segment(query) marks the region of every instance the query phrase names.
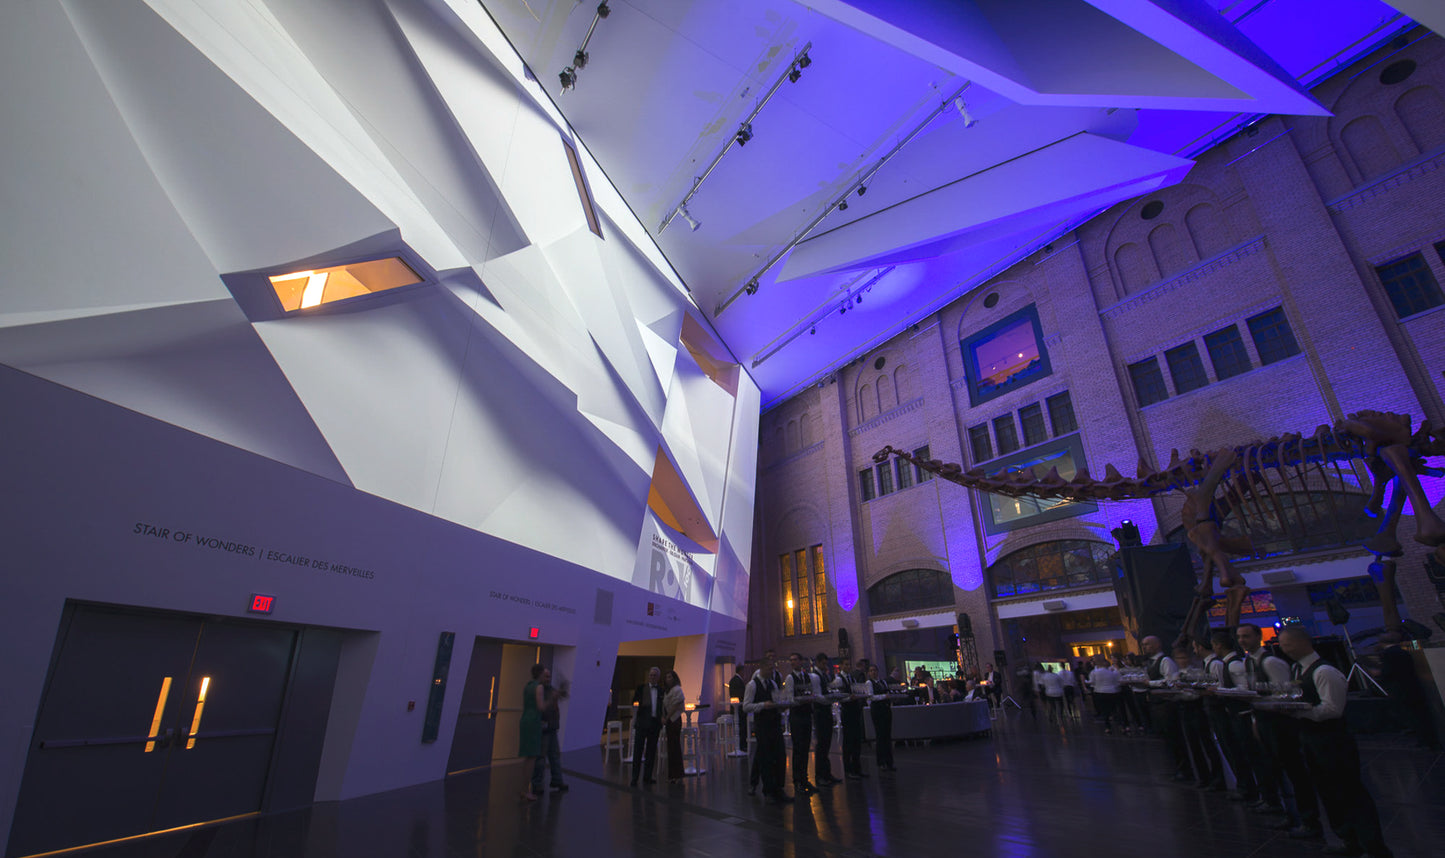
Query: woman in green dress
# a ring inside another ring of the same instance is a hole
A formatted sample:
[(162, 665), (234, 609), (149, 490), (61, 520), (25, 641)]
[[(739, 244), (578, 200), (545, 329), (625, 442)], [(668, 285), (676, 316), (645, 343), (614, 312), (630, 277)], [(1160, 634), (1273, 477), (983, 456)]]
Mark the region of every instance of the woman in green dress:
[[(543, 686), (541, 679), (543, 673), (546, 669), (541, 663), (533, 665), (531, 669), (532, 679), (524, 686), (522, 715), (520, 720), (519, 756), (530, 759), (534, 767), (542, 752), (541, 742), (542, 736), (542, 724), (541, 717)], [(522, 794), (526, 800), (535, 801), (538, 797), (529, 784), (528, 789)], [(530, 773), (533, 767), (525, 769)]]

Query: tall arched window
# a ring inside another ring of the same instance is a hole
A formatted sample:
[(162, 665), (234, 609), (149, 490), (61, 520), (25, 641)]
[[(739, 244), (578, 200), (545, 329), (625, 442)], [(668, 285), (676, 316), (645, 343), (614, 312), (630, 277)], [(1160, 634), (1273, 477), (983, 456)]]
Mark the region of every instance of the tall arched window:
[(858, 400), (859, 423), (868, 421), (878, 414), (876, 392), (871, 385), (864, 385), (859, 389)]

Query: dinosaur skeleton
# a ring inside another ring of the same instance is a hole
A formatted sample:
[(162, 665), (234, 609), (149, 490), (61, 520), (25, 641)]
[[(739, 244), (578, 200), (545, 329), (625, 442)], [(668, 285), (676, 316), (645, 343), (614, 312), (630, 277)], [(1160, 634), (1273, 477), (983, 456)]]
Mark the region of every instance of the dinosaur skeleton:
[[(1410, 416), (1363, 410), (1331, 426), (1321, 424), (1311, 436), (1291, 434), (1205, 453), (1193, 449), (1186, 458), (1174, 449), (1166, 468), (1154, 470), (1141, 457), (1135, 478), (1124, 477), (1110, 464), (1100, 480), (1081, 467), (1071, 480), (1063, 478), (1053, 466), (1043, 476), (1028, 468), (991, 474), (980, 468), (965, 471), (960, 465), (917, 457), (888, 445), (872, 457), (880, 465), (895, 456), (935, 475), (968, 488), (1016, 498), (1104, 501), (1148, 499), (1179, 491), (1185, 497), (1180, 522), (1205, 563), (1201, 580), (1179, 641), (1184, 641), (1214, 600), (1214, 577), (1225, 590), (1226, 623), (1237, 627), (1242, 604), (1249, 591), (1242, 574), (1231, 564), (1231, 556), (1257, 555), (1256, 542), (1284, 531), (1299, 542), (1318, 541), (1318, 529), (1330, 526), (1341, 533), (1357, 522), (1357, 506), (1346, 501), (1370, 488), (1363, 502), (1364, 514), (1381, 520), (1377, 531), (1363, 539), (1363, 547), (1375, 554), (1383, 579), (1379, 587), (1387, 627), (1398, 629), (1401, 624), (1394, 593), (1395, 558), (1404, 554), (1396, 532), (1406, 499), (1410, 500), (1416, 523), (1415, 541), (1436, 549), (1436, 559), (1445, 563), (1445, 524), (1432, 509), (1419, 480), (1422, 475), (1441, 477), (1445, 471), (1426, 466), (1425, 458), (1445, 455), (1445, 430), (1424, 421), (1414, 433)], [(1394, 484), (1386, 506), (1386, 488)]]

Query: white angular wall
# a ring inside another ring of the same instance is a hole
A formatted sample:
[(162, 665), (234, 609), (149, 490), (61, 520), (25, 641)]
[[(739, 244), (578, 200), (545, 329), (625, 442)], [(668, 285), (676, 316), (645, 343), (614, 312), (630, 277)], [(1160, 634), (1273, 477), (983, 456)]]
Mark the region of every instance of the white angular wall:
[[(328, 739), (318, 798), (341, 798), (441, 777), (473, 635), (519, 638), (536, 625), (576, 684), (563, 741), (570, 748), (595, 743), (618, 644), (645, 637), (708, 635), (700, 651), (731, 652), (745, 624), (759, 394), (745, 373), (734, 397), (710, 381), (680, 344), (684, 315), (701, 316), (600, 171), (589, 170), (604, 237), (589, 231), (562, 145), (566, 129), (476, 4), (417, 0), (119, 0), (102, 3), (65, 0), (0, 6), (0, 199), (0, 466), (9, 594), (0, 604), (6, 695), (0, 699), (0, 833), (7, 829), (63, 603), (71, 599), (240, 616), (252, 591), (277, 594), (277, 620), (378, 632), (374, 654), (342, 667), (365, 678), (338, 687), (359, 713)], [(639, 623), (656, 595), (634, 585), (652, 471), (659, 449), (675, 467), (718, 540), (718, 553), (693, 558), (712, 577), (709, 606), (678, 603)], [(237, 284), (319, 260), (401, 252), (429, 276), (424, 285), (292, 318), (260, 317)], [(420, 712), (406, 713), (405, 700), (424, 698), (439, 630), (459, 635), (441, 740), (422, 746)], [(265, 560), (268, 548), (368, 569), (368, 578)], [(133, 534), (136, 522), (160, 523), (187, 540), (149, 540)], [(257, 548), (260, 556), (197, 546), (207, 534)], [(613, 595), (611, 618), (593, 617), (601, 591)]]

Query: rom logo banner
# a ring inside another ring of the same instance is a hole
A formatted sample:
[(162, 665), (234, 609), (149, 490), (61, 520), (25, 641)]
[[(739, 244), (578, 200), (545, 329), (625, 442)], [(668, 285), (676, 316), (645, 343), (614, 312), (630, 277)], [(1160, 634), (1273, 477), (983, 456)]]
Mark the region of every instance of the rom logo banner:
[(694, 551), (700, 552), (689, 539), (660, 522), (649, 510), (645, 520), (634, 572), (633, 583), (653, 593), (704, 608), (708, 608), (713, 582), (712, 577), (692, 557)]

